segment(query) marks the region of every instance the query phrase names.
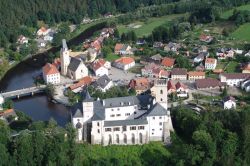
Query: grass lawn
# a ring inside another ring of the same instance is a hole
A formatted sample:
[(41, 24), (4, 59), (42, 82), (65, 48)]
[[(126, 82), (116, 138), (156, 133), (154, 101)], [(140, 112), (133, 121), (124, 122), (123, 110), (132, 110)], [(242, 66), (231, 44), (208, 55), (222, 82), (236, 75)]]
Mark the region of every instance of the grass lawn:
[[(172, 15), (168, 15), (168, 16), (148, 18), (147, 21), (143, 22), (141, 21), (137, 21), (130, 24), (131, 25), (133, 25), (130, 27), (129, 27), (126, 25), (120, 25), (119, 24), (118, 29), (120, 33), (120, 34), (133, 30), (134, 30), (137, 36), (137, 37), (141, 37), (149, 35), (153, 30), (155, 28), (163, 24), (170, 22), (172, 20), (173, 20), (178, 17), (183, 16), (183, 14), (176, 14)], [(138, 26), (137, 28), (133, 27), (134, 26)]]
[(231, 73), (237, 72), (238, 63), (234, 61), (230, 61), (225, 70), (226, 72)]
[(237, 39), (243, 40), (250, 41), (250, 34), (249, 36), (250, 32), (250, 23), (247, 23), (240, 26), (240, 27), (231, 34), (231, 36)]
[(104, 58), (106, 60), (111, 62), (115, 60), (120, 58), (120, 56), (115, 54), (109, 54), (108, 56)]
[(233, 15), (233, 12), (235, 9), (240, 10), (250, 10), (250, 4), (246, 5), (243, 5), (233, 9), (226, 11), (223, 13), (222, 12), (221, 18), (226, 19), (227, 19), (231, 16)]

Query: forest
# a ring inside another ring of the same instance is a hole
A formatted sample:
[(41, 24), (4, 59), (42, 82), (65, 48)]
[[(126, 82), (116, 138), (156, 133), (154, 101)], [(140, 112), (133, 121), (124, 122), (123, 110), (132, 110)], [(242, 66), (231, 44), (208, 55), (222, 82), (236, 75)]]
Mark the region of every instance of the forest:
[(250, 165), (250, 109), (249, 107), (243, 108), (241, 112), (237, 112), (232, 110), (213, 112), (209, 111), (199, 114), (187, 108), (181, 106), (172, 110), (172, 118), (175, 132), (171, 133), (171, 145), (167, 146), (159, 142), (153, 142), (143, 145), (124, 146), (114, 145), (103, 147), (99, 145), (91, 145), (86, 143), (78, 145), (75, 141), (76, 131), (69, 123), (65, 128), (59, 127), (53, 119), (48, 122), (31, 122), (29, 118), (21, 114), (18, 124), (22, 123), (29, 130), (24, 130), (17, 134), (13, 133), (13, 125), (8, 126), (0, 121), (0, 165), (62, 165), (100, 165), (104, 166), (117, 165), (121, 166), (138, 165), (156, 165), (160, 166), (169, 165), (183, 166), (188, 165), (212, 166), (213, 165), (224, 166)]

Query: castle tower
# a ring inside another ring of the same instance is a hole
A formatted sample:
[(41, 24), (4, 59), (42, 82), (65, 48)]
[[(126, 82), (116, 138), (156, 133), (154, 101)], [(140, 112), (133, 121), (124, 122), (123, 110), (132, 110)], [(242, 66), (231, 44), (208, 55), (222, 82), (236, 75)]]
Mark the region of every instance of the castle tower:
[(167, 89), (167, 80), (163, 79), (158, 79), (155, 81), (154, 88), (155, 98), (156, 102), (160, 104), (166, 109), (167, 109), (167, 104), (168, 98), (167, 94), (168, 96)]
[(61, 68), (61, 74), (63, 75), (67, 75), (67, 69), (70, 63), (69, 51), (67, 45), (66, 41), (64, 38), (62, 41), (62, 47), (60, 52)]

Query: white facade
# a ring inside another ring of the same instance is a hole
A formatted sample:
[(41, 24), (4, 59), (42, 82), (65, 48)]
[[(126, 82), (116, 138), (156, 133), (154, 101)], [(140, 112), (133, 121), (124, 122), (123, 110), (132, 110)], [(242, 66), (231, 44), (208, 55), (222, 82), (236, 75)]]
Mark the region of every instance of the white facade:
[(61, 74), (65, 76), (67, 75), (67, 70), (70, 63), (70, 59), (69, 52), (66, 42), (65, 38), (62, 42), (63, 46), (60, 53), (61, 67)]
[(236, 109), (236, 102), (232, 100), (229, 100), (223, 103), (224, 109)]
[(95, 75), (101, 77), (99, 76), (108, 75), (109, 72), (107, 68), (103, 66), (102, 66), (96, 70), (95, 71)]
[(114, 86), (113, 81), (110, 81), (106, 86), (102, 88), (100, 87), (97, 88), (99, 89), (103, 92), (105, 92), (109, 89)]
[(126, 64), (120, 63), (116, 63), (114, 66), (118, 68), (123, 70), (127, 70), (135, 66), (135, 61), (131, 62), (133, 63)]
[(60, 82), (60, 73), (54, 73), (56, 74), (43, 75), (44, 80), (46, 84), (59, 84)]
[[(173, 129), (170, 113), (167, 109), (167, 89), (164, 81), (163, 81), (156, 84), (156, 96), (155, 100), (152, 96), (147, 95), (143, 96), (134, 96), (115, 98), (94, 101), (88, 94), (83, 103), (81, 113), (78, 109), (72, 115), (72, 122), (78, 131), (78, 141), (89, 141), (93, 144), (100, 144), (106, 146), (106, 145), (115, 144), (123, 145), (140, 144), (148, 143), (150, 141), (158, 141), (169, 142), (170, 137), (170, 133)], [(79, 122), (83, 125), (81, 129), (77, 128)], [(88, 131), (88, 126), (91, 126), (90, 131)]]
[(250, 77), (250, 74), (248, 73), (230, 73), (226, 74), (220, 74), (219, 77), (221, 82), (224, 83), (225, 83), (230, 86), (235, 86), (239, 87), (241, 85), (241, 81), (242, 82), (249, 77)]
[(208, 70), (214, 70), (216, 68), (217, 64), (217, 60), (215, 60), (215, 63), (205, 63), (205, 69)]

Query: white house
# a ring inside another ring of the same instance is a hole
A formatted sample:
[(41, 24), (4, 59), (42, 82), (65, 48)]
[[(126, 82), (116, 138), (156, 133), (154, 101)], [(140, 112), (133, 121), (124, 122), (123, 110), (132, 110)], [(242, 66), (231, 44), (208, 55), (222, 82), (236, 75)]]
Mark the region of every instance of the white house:
[(53, 65), (49, 63), (47, 63), (43, 68), (43, 78), (46, 84), (50, 84), (48, 83), (55, 84), (59, 84), (60, 82), (60, 73), (56, 67), (56, 66)]
[(104, 146), (112, 144), (119, 145), (125, 145), (144, 144), (153, 141), (162, 141), (166, 143), (170, 143), (170, 132), (173, 128), (169, 110), (167, 110), (167, 93), (166, 84), (166, 80), (157, 80), (156, 98), (149, 95), (145, 95), (122, 97), (103, 99), (105, 100), (95, 100), (91, 98), (88, 92), (86, 92), (85, 99), (82, 103), (78, 103), (72, 110), (72, 124), (77, 130), (77, 140), (90, 142), (92, 144), (99, 144)]
[(96, 76), (100, 76), (107, 75), (109, 74), (109, 70), (111, 66), (110, 62), (106, 61), (103, 59), (99, 59), (95, 60), (92, 64), (92, 68), (95, 73)]
[(177, 82), (175, 86), (176, 88), (177, 97), (188, 97), (188, 91), (189, 91), (187, 86), (180, 82)]
[(231, 96), (228, 96), (224, 98), (223, 101), (223, 105), (224, 109), (236, 109), (236, 105), (235, 98)]
[(22, 44), (28, 44), (28, 38), (24, 37), (26, 36), (20, 35), (18, 38), (17, 43)]
[(120, 69), (125, 70), (127, 70), (135, 66), (135, 60), (133, 58), (129, 57), (122, 57), (113, 62), (113, 66)]
[(214, 70), (216, 67), (217, 63), (217, 59), (211, 58), (206, 58), (205, 63), (205, 69), (208, 70)]
[(235, 86), (239, 87), (241, 83), (241, 82), (250, 77), (250, 73), (223, 73), (219, 75), (220, 81), (223, 83), (225, 83), (230, 86)]
[(41, 27), (37, 32), (37, 36), (44, 36), (48, 35), (49, 32), (51, 32), (51, 29), (48, 29), (44, 27)]
[(113, 81), (106, 75), (104, 75), (102, 76), (96, 80), (93, 84), (93, 86), (97, 89), (102, 90), (100, 91), (105, 92), (109, 89), (114, 86)]

